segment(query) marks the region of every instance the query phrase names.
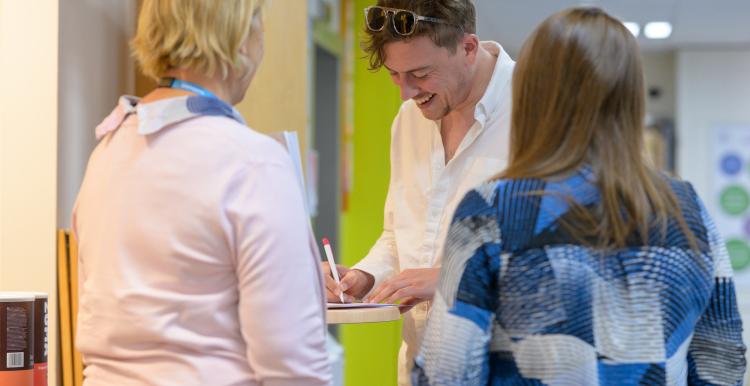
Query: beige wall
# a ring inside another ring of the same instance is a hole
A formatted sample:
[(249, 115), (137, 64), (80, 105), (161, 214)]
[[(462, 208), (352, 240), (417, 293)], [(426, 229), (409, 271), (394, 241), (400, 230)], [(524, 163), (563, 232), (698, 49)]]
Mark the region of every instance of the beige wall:
[(298, 131), (303, 152), (307, 142), (308, 110), (307, 100), (309, 88), (308, 73), (308, 31), (307, 2), (299, 0), (275, 0), (267, 2), (265, 18), (265, 57), (244, 100), (236, 106), (251, 127), (261, 132), (286, 131)]
[[(0, 0), (0, 123), (0, 290), (30, 290), (50, 293), (50, 310), (56, 310), (56, 274), (55, 267), (56, 245), (55, 241), (57, 149), (58, 55), (58, 0), (19, 1), (15, 0)], [(55, 311), (49, 313), (49, 374), (56, 374), (57, 352), (56, 338), (57, 319)], [(57, 385), (56, 377), (50, 376), (50, 385)]]
[(118, 0), (87, 0), (83, 1), (65, 1), (59, 12), (59, 98), (58, 211), (58, 227), (70, 228), (71, 211), (80, 186), (89, 156), (96, 143), (94, 129), (114, 108), (120, 95), (134, 93), (135, 66), (128, 49), (128, 40), (133, 34), (135, 29), (136, 7), (135, 2)]

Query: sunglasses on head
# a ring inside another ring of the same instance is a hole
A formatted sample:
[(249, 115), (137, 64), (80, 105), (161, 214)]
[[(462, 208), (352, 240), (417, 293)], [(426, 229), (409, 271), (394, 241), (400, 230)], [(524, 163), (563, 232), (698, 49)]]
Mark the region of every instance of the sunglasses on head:
[(364, 9), (366, 25), (369, 30), (376, 32), (382, 31), (385, 27), (389, 16), (392, 23), (393, 30), (401, 36), (409, 36), (415, 32), (417, 23), (422, 21), (445, 24), (451, 24), (444, 20), (420, 15), (409, 10), (399, 9), (377, 6), (371, 6)]

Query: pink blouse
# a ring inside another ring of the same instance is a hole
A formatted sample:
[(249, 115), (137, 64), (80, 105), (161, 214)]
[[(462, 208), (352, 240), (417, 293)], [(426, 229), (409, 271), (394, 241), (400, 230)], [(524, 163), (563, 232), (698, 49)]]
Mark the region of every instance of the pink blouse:
[(325, 304), (317, 253), (290, 158), (279, 143), (248, 128), (233, 108), (213, 98), (190, 96), (138, 105), (135, 98), (125, 97), (96, 131), (101, 141), (92, 153), (73, 213), (73, 227), (79, 241), (79, 277), (80, 301), (76, 344), (85, 361), (85, 385), (329, 385), (330, 373), (325, 345)]

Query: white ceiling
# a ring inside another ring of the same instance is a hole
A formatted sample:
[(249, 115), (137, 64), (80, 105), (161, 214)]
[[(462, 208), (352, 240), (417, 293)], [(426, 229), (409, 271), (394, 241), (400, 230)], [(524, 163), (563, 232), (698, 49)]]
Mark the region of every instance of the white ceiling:
[(645, 39), (642, 34), (638, 39), (643, 49), (649, 51), (669, 50), (694, 47), (703, 48), (735, 46), (750, 48), (750, 0), (603, 0), (585, 1), (563, 0), (474, 0), (477, 8), (478, 35), (483, 40), (497, 40), (514, 56), (533, 29), (548, 16), (555, 12), (569, 7), (586, 4), (599, 6), (614, 16), (624, 21), (634, 21), (639, 23), (642, 29), (647, 21), (670, 21), (673, 26), (672, 36), (660, 41)]

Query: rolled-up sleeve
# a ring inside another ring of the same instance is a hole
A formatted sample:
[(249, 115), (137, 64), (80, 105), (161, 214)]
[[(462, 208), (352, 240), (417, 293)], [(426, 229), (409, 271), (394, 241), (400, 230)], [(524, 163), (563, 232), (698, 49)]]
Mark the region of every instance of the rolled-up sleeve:
[(370, 274), (374, 277), (375, 281), (372, 289), (377, 288), (381, 282), (399, 272), (399, 263), (396, 250), (395, 239), (393, 228), (393, 195), (389, 187), (384, 213), (384, 228), (381, 235), (365, 257), (352, 268), (361, 270)]

